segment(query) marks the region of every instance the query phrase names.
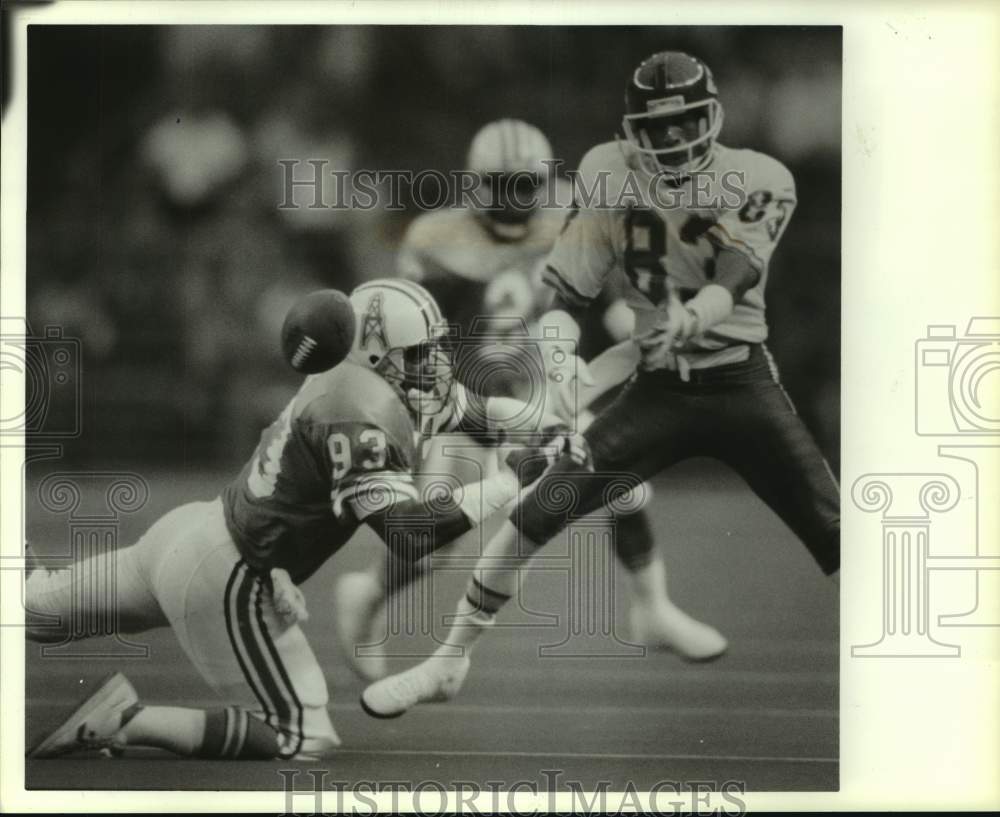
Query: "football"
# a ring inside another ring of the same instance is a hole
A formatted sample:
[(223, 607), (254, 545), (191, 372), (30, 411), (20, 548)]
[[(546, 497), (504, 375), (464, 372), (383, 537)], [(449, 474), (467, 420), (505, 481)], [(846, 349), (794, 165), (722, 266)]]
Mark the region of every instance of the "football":
[(282, 352), (285, 359), (292, 368), (301, 373), (312, 374), (328, 370), (344, 360), (352, 347), (356, 326), (356, 320), (352, 305), (347, 295), (337, 289), (325, 289), (312, 292), (300, 299), (289, 311), (282, 326), (281, 337)]

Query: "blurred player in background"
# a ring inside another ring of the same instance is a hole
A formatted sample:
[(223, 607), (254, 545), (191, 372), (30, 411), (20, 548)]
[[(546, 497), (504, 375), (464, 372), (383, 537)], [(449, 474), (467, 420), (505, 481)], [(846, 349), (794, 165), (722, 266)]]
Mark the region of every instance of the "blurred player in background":
[[(91, 598), (95, 604), (113, 604), (122, 633), (171, 626), (191, 662), (228, 705), (217, 709), (141, 705), (131, 684), (122, 674), (113, 675), (29, 755), (44, 758), (92, 748), (119, 755), (128, 746), (152, 746), (189, 756), (238, 759), (318, 758), (340, 744), (327, 712), (328, 693), (324, 675), (298, 623), (308, 618), (304, 598), (298, 586), (344, 545), (363, 523), (376, 532), (398, 560), (413, 561), (475, 526), (515, 497), (519, 479), (509, 470), (498, 470), (479, 482), (427, 497), (414, 485), (421, 429), (436, 425), (490, 435), (490, 406), (472, 395), (456, 398), (449, 352), (440, 333), (446, 329), (434, 299), (416, 283), (385, 279), (356, 287), (345, 310), (358, 329), (340, 334), (347, 339), (338, 366), (308, 377), (277, 420), (263, 432), (254, 456), (216, 500), (186, 504), (160, 518), (135, 545), (115, 552), (116, 593), (110, 598)], [(27, 631), (31, 640), (60, 642), (68, 637), (70, 618), (97, 611), (77, 609), (80, 588), (93, 587), (94, 574), (111, 568), (105, 559), (91, 558), (59, 571), (35, 566), (26, 582), (26, 609), (61, 622), (55, 628), (40, 623)], [(434, 532), (422, 537), (406, 535), (415, 517), (428, 520)], [(402, 529), (395, 515), (409, 521)]]
[[(459, 341), (455, 358), (456, 380), (473, 393), (531, 399), (535, 390), (544, 391), (544, 384), (528, 383), (531, 366), (519, 364), (519, 346), (511, 336), (528, 337), (530, 328), (551, 301), (552, 293), (542, 280), (545, 262), (566, 222), (568, 209), (538, 206), (546, 185), (569, 184), (552, 174), (553, 152), (547, 137), (536, 127), (518, 119), (501, 119), (486, 124), (473, 136), (465, 167), (478, 178), (475, 201), (484, 205), (441, 209), (420, 214), (411, 222), (397, 257), (399, 277), (421, 283), (435, 296), (447, 320), (458, 327)], [(706, 660), (724, 653), (726, 641), (716, 630), (689, 617), (668, 599), (664, 561), (657, 553), (644, 503), (623, 502), (616, 522), (615, 553), (625, 567), (630, 585), (632, 639), (646, 645), (673, 650), (687, 659)], [(395, 564), (389, 553), (381, 553), (369, 571), (343, 575), (335, 592), (339, 641), (350, 664), (368, 681), (387, 673), (385, 657), (372, 647), (386, 638), (385, 603), (428, 569), (426, 562)], [(612, 278), (601, 290), (598, 307), (587, 316), (581, 342), (588, 357), (632, 336), (633, 316), (622, 298), (621, 282)], [(495, 457), (483, 458), (458, 435), (443, 435), (431, 442), (420, 470), (429, 480), (438, 474), (454, 475), (463, 483), (479, 478), (494, 467)], [(574, 419), (578, 404), (561, 406), (563, 418), (581, 431), (594, 417), (585, 409)], [(461, 458), (444, 454), (445, 446), (463, 449)], [(568, 195), (548, 195), (548, 202), (568, 201)], [(643, 485), (640, 493), (648, 503), (652, 487)], [(627, 367), (618, 383), (631, 373)]]
[[(575, 338), (584, 315), (612, 275), (625, 275), (641, 358), (635, 377), (583, 434), (592, 450), (594, 473), (589, 475), (565, 458), (547, 471), (491, 541), (458, 608), (458, 621), (439, 653), (418, 666), (369, 686), (362, 697), (367, 710), (381, 716), (396, 716), (421, 700), (441, 696), (446, 680), (468, 671), (468, 649), (455, 659), (455, 646), (469, 649), (514, 592), (513, 571), (496, 569), (497, 560), (523, 561), (568, 525), (569, 513), (580, 515), (603, 505), (612, 474), (629, 471), (638, 482), (687, 457), (710, 456), (729, 464), (799, 537), (825, 574), (837, 575), (840, 556), (839, 487), (813, 439), (779, 383), (775, 364), (766, 348), (765, 293), (769, 260), (797, 203), (794, 180), (783, 164), (760, 152), (727, 148), (716, 141), (724, 116), (712, 74), (703, 61), (681, 52), (659, 52), (641, 63), (627, 81), (624, 140), (597, 145), (581, 160), (581, 183), (591, 189), (599, 175), (608, 176), (607, 199), (576, 209), (547, 261), (545, 280), (556, 292), (555, 308), (541, 319), (544, 326), (559, 326), (561, 338)], [(560, 492), (576, 497), (573, 506), (555, 510), (544, 498)], [(585, 365), (568, 351), (562, 387)], [(733, 203), (726, 187), (736, 180), (744, 193)], [(617, 197), (626, 188), (636, 192), (632, 197)]]

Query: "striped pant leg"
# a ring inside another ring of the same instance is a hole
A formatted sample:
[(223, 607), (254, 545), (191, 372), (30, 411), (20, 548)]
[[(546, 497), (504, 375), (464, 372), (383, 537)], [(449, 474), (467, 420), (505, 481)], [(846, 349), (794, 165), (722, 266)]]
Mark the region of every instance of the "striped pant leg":
[[(254, 714), (278, 732), (282, 758), (303, 754), (321, 754), (338, 744), (327, 710), (328, 693), (324, 675), (300, 627), (284, 625), (273, 609), (269, 582), (243, 562), (225, 527), (220, 506), (209, 508), (201, 525), (157, 571), (154, 586), (174, 630), (194, 666), (228, 704)], [(240, 752), (237, 734), (230, 745), (234, 757)], [(234, 731), (240, 731), (240, 718), (227, 718)]]
[(240, 668), (240, 679), (228, 674), (224, 681), (235, 692), (250, 687), (257, 702), (260, 716), (279, 732), (283, 756), (290, 757), (301, 753), (318, 754), (336, 744), (327, 710), (328, 694), (325, 678), (300, 626), (286, 626), (273, 611), (269, 581), (252, 571), (241, 559), (231, 568), (224, 593), (226, 630), (231, 650)]

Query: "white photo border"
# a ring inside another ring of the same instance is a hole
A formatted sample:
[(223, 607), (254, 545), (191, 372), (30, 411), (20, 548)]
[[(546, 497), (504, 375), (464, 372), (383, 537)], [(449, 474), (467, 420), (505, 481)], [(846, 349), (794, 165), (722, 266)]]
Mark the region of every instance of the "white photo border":
[[(952, 627), (946, 633), (961, 653), (951, 658), (859, 653), (855, 648), (878, 642), (883, 612), (883, 570), (881, 529), (892, 510), (866, 505), (860, 480), (958, 473), (944, 448), (961, 444), (990, 449), (989, 438), (923, 436), (915, 431), (921, 347), (929, 326), (956, 326), (959, 338), (972, 317), (997, 317), (1000, 311), (1000, 6), (989, 2), (746, 2), (619, 0), (615, 3), (531, 2), (456, 3), (384, 0), (380, 2), (99, 2), (79, 1), (10, 7), (8, 40), (16, 63), (2, 138), (2, 303), (4, 316), (25, 315), (26, 61), (28, 24), (299, 23), (523, 24), (764, 25), (839, 25), (843, 27), (842, 411), (843, 557), (841, 612), (841, 790), (827, 793), (747, 793), (749, 810), (978, 809), (1000, 807), (1000, 626)], [(24, 641), (17, 626), (0, 626), (0, 752), (0, 803), (4, 811), (286, 811), (282, 792), (157, 792), (153, 804), (147, 791), (24, 791)], [(4, 625), (18, 620), (23, 533), (21, 483), (23, 450), (10, 438), (0, 450), (0, 537), (2, 552), (0, 595)], [(1000, 542), (997, 512), (987, 508), (1000, 486), (983, 482), (991, 469), (979, 467), (980, 482), (960, 482), (956, 512), (965, 514), (946, 534), (970, 539), (970, 557), (986, 560), (952, 570), (992, 571), (984, 543)], [(3, 372), (2, 417), (16, 416), (23, 403), (24, 380)], [(949, 593), (968, 593), (970, 584), (934, 568), (938, 603)], [(550, 800), (525, 793), (515, 797), (518, 810), (546, 809)], [(567, 793), (554, 799), (557, 808), (572, 807)]]

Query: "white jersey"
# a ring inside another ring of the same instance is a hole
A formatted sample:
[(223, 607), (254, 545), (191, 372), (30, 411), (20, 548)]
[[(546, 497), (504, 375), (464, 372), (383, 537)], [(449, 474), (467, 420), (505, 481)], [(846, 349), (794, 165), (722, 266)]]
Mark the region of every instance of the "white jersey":
[(762, 343), (767, 337), (764, 296), (769, 261), (797, 202), (792, 174), (779, 162), (763, 153), (715, 145), (713, 159), (704, 172), (677, 186), (657, 180), (641, 167), (627, 143), (611, 142), (596, 146), (582, 159), (576, 193), (577, 204), (546, 263), (545, 280), (568, 301), (583, 304), (595, 299), (611, 276), (621, 276), (625, 298), (636, 315), (636, 336), (645, 332), (662, 316), (661, 306), (672, 289), (684, 302), (713, 279), (716, 248), (726, 248), (743, 254), (760, 275), (756, 283), (744, 294), (728, 317), (690, 340), (680, 353), (695, 368), (743, 360), (750, 353), (746, 343)]
[(423, 213), (411, 222), (402, 242), (397, 259), (397, 273), (401, 277), (421, 283), (433, 293), (448, 320), (458, 324), (467, 332), (476, 317), (501, 314), (516, 315), (529, 321), (541, 311), (548, 291), (542, 282), (542, 270), (565, 219), (565, 209), (540, 209), (528, 220), (526, 236), (515, 240), (504, 240), (493, 235), (473, 210), (465, 208), (451, 208)]

